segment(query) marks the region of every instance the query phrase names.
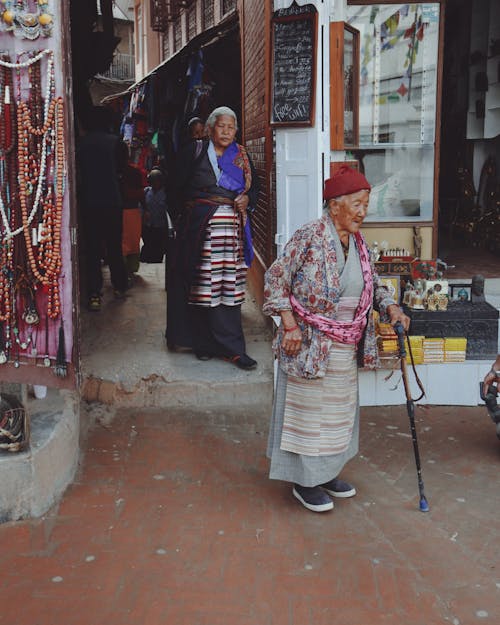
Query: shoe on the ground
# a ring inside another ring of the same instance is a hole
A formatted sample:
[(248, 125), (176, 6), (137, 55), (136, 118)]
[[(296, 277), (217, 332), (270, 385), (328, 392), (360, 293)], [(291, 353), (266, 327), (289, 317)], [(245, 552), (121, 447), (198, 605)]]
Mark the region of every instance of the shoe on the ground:
[(241, 355), (237, 355), (229, 357), (226, 357), (223, 359), (234, 364), (241, 369), (246, 370), (250, 370), (254, 369), (257, 365), (257, 361), (253, 359), (246, 354)]
[(195, 354), (197, 359), (201, 361), (207, 361), (211, 359), (212, 359), (212, 354), (208, 353), (210, 352), (202, 351), (196, 351)]
[(97, 312), (101, 310), (101, 298), (98, 294), (94, 294), (89, 297), (88, 304), (88, 310), (92, 312)]
[(334, 503), (327, 493), (320, 486), (310, 487), (306, 487), (295, 484), (292, 491), (293, 495), (297, 499), (308, 509), (315, 512), (324, 512), (333, 509)]
[(337, 478), (335, 478), (320, 486), (325, 490), (329, 495), (340, 498), (347, 498), (356, 495), (356, 489), (350, 484), (344, 481)]
[(114, 298), (118, 300), (122, 300), (126, 298), (126, 291), (122, 291), (117, 289), (114, 289), (113, 292)]

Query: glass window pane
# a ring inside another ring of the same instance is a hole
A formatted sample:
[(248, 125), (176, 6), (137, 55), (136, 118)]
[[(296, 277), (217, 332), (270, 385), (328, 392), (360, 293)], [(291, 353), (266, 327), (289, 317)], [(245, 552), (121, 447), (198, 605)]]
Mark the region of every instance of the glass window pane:
[(214, 26), (214, 0), (203, 0), (203, 25), (204, 29)]
[(437, 66), (439, 35), (439, 3), (381, 4), (372, 5), (348, 5), (348, 22), (360, 32), (360, 79), (359, 102), (360, 149), (356, 154), (366, 168), (365, 172), (371, 183), (375, 185), (367, 221), (394, 221), (432, 220)]
[(188, 9), (188, 20), (187, 18), (188, 26), (188, 42), (196, 36), (197, 23), (196, 22), (196, 5), (194, 5)]
[(223, 0), (222, 5), (222, 10), (223, 14), (225, 14), (232, 10), (236, 9), (236, 0)]
[(372, 187), (368, 214), (365, 221), (369, 222), (390, 221), (411, 221), (432, 220), (434, 168), (434, 150), (433, 146), (403, 148), (399, 147), (392, 148), (388, 147), (355, 151), (354, 153)]

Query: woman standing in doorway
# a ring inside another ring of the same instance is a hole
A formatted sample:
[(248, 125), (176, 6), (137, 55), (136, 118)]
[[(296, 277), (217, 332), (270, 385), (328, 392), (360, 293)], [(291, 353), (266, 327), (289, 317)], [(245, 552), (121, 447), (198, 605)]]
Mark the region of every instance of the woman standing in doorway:
[(167, 342), (170, 349), (178, 346), (191, 347), (199, 360), (207, 360), (215, 356), (221, 357), (244, 369), (254, 369), (257, 362), (247, 355), (241, 319), (241, 307), (245, 297), (246, 272), (252, 256), (245, 252), (245, 233), (249, 233), (249, 214), (256, 204), (258, 192), (258, 181), (245, 148), (234, 141), (238, 127), (235, 113), (229, 107), (218, 107), (207, 118), (208, 138), (191, 142), (178, 156), (176, 182), (180, 199), (178, 211), (177, 238), (172, 262), (169, 266), (167, 314)]

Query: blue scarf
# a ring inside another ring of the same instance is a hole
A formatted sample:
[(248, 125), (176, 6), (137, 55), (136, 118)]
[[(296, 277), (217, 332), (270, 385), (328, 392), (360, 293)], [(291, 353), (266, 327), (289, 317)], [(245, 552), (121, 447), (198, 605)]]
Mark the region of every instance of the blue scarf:
[[(242, 157), (240, 146), (234, 141), (227, 147), (221, 156), (217, 156), (213, 142), (210, 140), (208, 148), (208, 157), (217, 181), (217, 185), (225, 189), (233, 191), (240, 194), (247, 190), (247, 179), (248, 171), (245, 171), (248, 160)], [(254, 254), (250, 220), (248, 215), (243, 224), (244, 254), (245, 262), (249, 267), (253, 259)]]

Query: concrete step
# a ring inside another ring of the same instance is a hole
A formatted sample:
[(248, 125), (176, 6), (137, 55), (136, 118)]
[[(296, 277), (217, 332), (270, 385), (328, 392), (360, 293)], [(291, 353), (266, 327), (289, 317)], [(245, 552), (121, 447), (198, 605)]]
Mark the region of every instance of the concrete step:
[(258, 361), (258, 367), (252, 371), (244, 371), (231, 364), (218, 359), (200, 361), (191, 353), (165, 353), (160, 360), (156, 352), (142, 352), (139, 361), (130, 360), (121, 346), (98, 355), (99, 367), (92, 367), (92, 360), (87, 361), (88, 370), (84, 375), (81, 393), (82, 399), (89, 402), (95, 401), (119, 408), (144, 407), (169, 408), (176, 407), (226, 407), (241, 403), (248, 405), (267, 405), (272, 402), (273, 386), (273, 362), (270, 341), (248, 342), (248, 353)]
[(25, 406), (30, 416), (31, 430), (30, 444), (28, 449), (19, 453), (0, 452), (0, 522), (41, 516), (56, 503), (68, 485), (72, 482), (77, 468), (79, 455), (79, 400), (77, 392), (49, 390), (45, 399), (29, 399)]
[(114, 302), (107, 277), (101, 313), (89, 313), (82, 307), (82, 399), (120, 408), (135, 407), (169, 408), (174, 407), (230, 407), (242, 402), (248, 405), (267, 406), (272, 399), (273, 383), (273, 359), (271, 347), (272, 333), (270, 320), (264, 317), (254, 298), (249, 292), (242, 307), (242, 321), (249, 355), (258, 361), (257, 370), (247, 372), (219, 359), (200, 361), (190, 352), (169, 352), (164, 339), (167, 295), (164, 288), (164, 266), (159, 264), (141, 265), (134, 284), (124, 301)]

